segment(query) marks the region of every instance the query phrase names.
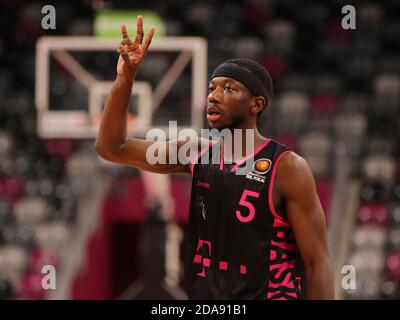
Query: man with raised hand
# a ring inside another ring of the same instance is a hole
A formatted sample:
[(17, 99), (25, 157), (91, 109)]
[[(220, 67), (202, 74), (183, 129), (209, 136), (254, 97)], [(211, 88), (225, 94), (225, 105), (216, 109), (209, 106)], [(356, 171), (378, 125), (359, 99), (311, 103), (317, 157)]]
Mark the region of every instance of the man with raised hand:
[[(182, 140), (154, 141), (127, 137), (127, 109), (134, 80), (146, 55), (155, 31), (152, 27), (144, 40), (143, 20), (140, 15), (137, 20), (137, 32), (134, 42), (129, 38), (126, 26), (122, 26), (122, 40), (118, 49), (120, 54), (117, 69), (117, 78), (105, 106), (96, 143), (96, 152), (106, 160), (158, 173), (186, 173), (192, 175), (192, 187), (185, 259), (185, 287), (190, 299), (333, 299), (332, 271), (328, 252), (325, 217), (317, 194), (313, 176), (307, 162), (287, 146), (260, 134), (257, 127), (257, 119), (272, 100), (272, 82), (268, 71), (256, 62), (248, 59), (233, 59), (226, 61), (216, 68), (210, 79), (207, 101), (207, 117), (210, 127), (218, 131), (242, 132), (239, 136), (233, 133), (232, 148), (228, 148), (222, 143), (199, 138), (196, 142), (196, 155), (191, 154), (175, 163), (150, 163), (148, 157), (150, 148), (157, 144), (157, 153), (163, 153), (169, 160), (169, 150), (179, 150), (188, 142)], [(246, 148), (248, 140), (244, 139), (246, 130), (252, 131), (251, 148)], [(245, 166), (247, 172), (238, 174)], [(215, 163), (215, 153), (220, 161)], [(243, 147), (239, 152), (233, 148)], [(235, 143), (240, 137), (240, 144)], [(250, 160), (251, 166), (246, 168)]]

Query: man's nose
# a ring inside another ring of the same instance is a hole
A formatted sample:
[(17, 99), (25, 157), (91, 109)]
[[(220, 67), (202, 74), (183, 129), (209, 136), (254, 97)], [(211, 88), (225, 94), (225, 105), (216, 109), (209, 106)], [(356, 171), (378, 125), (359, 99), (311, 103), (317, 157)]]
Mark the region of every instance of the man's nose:
[(220, 101), (220, 96), (218, 92), (218, 89), (217, 88), (215, 89), (208, 94), (208, 102), (211, 103), (219, 103)]

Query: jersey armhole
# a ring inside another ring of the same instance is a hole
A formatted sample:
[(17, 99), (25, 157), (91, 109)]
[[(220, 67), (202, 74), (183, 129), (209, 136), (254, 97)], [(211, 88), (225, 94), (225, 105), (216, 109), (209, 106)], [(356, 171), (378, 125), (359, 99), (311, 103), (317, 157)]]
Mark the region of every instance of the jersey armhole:
[(279, 214), (275, 209), (273, 202), (273, 188), (275, 181), (276, 173), (279, 162), (283, 156), (290, 152), (292, 150), (288, 149), (281, 153), (276, 159), (273, 166), (271, 176), (268, 193), (268, 204), (270, 211), (275, 218), (281, 220), (281, 221), (285, 221), (285, 220), (282, 215)]

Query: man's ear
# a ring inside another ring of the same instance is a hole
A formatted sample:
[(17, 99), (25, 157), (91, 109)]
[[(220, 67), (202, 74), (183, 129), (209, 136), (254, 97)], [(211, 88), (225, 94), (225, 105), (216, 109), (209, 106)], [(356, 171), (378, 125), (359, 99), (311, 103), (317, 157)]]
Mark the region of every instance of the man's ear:
[(263, 110), (266, 104), (265, 98), (261, 96), (257, 96), (259, 97), (254, 97), (253, 107), (252, 105), (251, 110), (253, 114), (257, 114)]

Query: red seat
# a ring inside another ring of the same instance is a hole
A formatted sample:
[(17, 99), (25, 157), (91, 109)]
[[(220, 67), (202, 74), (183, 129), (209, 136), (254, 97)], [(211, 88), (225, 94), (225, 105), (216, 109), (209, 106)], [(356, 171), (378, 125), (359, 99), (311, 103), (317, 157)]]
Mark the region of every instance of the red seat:
[(18, 285), (17, 294), (19, 299), (36, 300), (44, 300), (46, 297), (46, 290), (42, 286), (43, 273), (37, 272), (27, 272), (22, 278)]
[(44, 147), (49, 156), (53, 156), (58, 158), (63, 162), (74, 152), (76, 148), (75, 144), (72, 140), (68, 139), (50, 139), (44, 141)]
[(400, 251), (397, 251), (390, 253), (386, 258), (385, 266), (388, 279), (391, 280), (400, 281)]
[(31, 272), (37, 272), (41, 273), (44, 265), (50, 265), (56, 267), (58, 266), (60, 258), (58, 253), (56, 251), (50, 250), (46, 250), (41, 248), (37, 248), (29, 253), (28, 264), (28, 270)]
[(288, 68), (287, 61), (280, 57), (276, 56), (266, 56), (261, 62), (262, 65), (268, 70), (270, 74), (273, 79), (282, 79), (286, 74), (288, 70)]
[(9, 177), (0, 177), (0, 198), (3, 199), (8, 202), (11, 207), (13, 206), (16, 201), (20, 198), (24, 191), (25, 186), (24, 185), (24, 181), (20, 179), (17, 177), (11, 176), (7, 176)]
[(318, 114), (323, 115), (334, 115), (336, 111), (337, 103), (337, 97), (330, 94), (324, 93), (320, 93), (311, 97), (310, 101), (311, 103), (311, 108), (314, 113), (318, 115)]
[(295, 135), (279, 135), (277, 136), (272, 137), (279, 142), (284, 144), (288, 146), (295, 152), (299, 151), (298, 150), (298, 141)]
[(372, 223), (384, 225), (388, 220), (388, 216), (389, 214), (387, 206), (383, 203), (378, 201), (370, 201), (362, 204), (359, 209), (357, 214), (359, 223)]

